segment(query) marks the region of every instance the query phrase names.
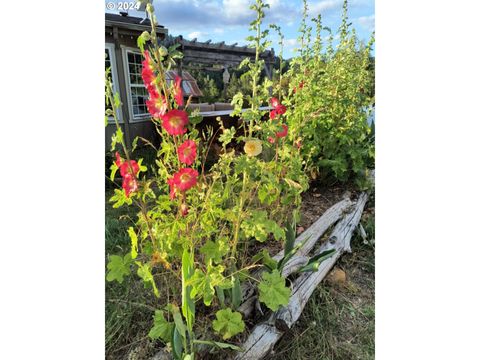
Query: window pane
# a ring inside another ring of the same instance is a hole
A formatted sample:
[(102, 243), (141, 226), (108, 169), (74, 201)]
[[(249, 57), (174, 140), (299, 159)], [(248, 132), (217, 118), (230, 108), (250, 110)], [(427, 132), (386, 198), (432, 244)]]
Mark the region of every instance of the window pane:
[(148, 94), (141, 77), (142, 63), (141, 65), (143, 59), (141, 54), (137, 53), (127, 52), (128, 70), (128, 77), (130, 84), (131, 96), (132, 108), (134, 116), (139, 116), (143, 115), (148, 114), (147, 108), (145, 103), (148, 98)]

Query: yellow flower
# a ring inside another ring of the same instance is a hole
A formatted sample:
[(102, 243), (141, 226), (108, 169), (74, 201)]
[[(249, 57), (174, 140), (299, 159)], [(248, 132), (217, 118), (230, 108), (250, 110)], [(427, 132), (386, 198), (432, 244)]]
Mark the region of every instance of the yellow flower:
[(260, 140), (256, 139), (252, 139), (245, 142), (244, 150), (247, 155), (250, 156), (255, 156), (259, 155), (262, 151), (262, 143)]

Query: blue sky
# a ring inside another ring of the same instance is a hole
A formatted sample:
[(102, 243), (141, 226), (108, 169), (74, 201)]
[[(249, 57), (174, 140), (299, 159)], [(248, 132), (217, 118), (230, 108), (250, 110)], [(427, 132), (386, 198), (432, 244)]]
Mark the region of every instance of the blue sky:
[[(241, 45), (247, 44), (244, 39), (249, 35), (248, 27), (255, 14), (249, 7), (253, 0), (154, 0), (154, 4), (158, 21), (167, 28), (172, 35), (182, 35), (188, 39), (197, 38), (199, 42), (210, 39), (214, 42), (224, 41), (228, 44), (237, 43)], [(294, 50), (297, 45), (298, 29), (300, 24), (302, 11), (302, 0), (265, 0), (271, 7), (265, 11), (264, 27), (273, 22), (281, 27), (285, 37), (284, 58), (295, 56)], [(349, 19), (361, 40), (367, 42), (374, 28), (375, 19), (374, 0), (349, 0)], [(323, 24), (336, 31), (340, 23), (342, 10), (343, 0), (308, 0), (309, 16), (315, 16), (321, 12)], [(277, 37), (272, 36), (272, 45), (278, 55)], [(129, 15), (143, 17), (145, 14), (130, 10)]]

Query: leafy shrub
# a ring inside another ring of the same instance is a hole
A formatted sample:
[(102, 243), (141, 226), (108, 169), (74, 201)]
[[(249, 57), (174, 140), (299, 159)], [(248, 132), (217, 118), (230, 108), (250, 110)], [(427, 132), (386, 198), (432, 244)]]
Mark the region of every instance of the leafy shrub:
[(373, 36), (367, 45), (359, 43), (354, 30), (348, 22), (347, 13), (347, 4), (345, 0), (342, 23), (339, 29), (340, 39), (337, 48), (333, 49), (333, 33), (329, 36), (326, 50), (322, 46), (321, 30), (331, 30), (322, 26), (320, 15), (316, 20), (316, 37), (311, 47), (309, 41), (311, 29), (305, 25), (306, 13), (305, 9), (302, 30), (300, 56), (293, 60), (288, 76), (290, 81), (289, 100), (291, 106), (288, 114), (288, 122), (293, 135), (298, 135), (301, 143), (301, 150), (306, 162), (306, 170), (314, 177), (332, 175), (339, 180), (344, 181), (352, 177), (361, 182), (365, 176), (367, 168), (373, 165), (374, 157), (374, 145), (371, 139), (371, 130), (367, 121), (374, 99), (372, 92), (374, 79), (372, 75), (370, 54), (373, 43)]

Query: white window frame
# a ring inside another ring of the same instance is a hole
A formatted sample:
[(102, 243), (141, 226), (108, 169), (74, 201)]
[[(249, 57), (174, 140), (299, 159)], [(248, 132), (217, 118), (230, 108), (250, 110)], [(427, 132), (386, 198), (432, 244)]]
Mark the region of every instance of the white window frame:
[[(105, 43), (105, 49), (108, 50), (110, 59), (111, 77), (113, 90), (114, 94), (119, 91), (119, 85), (117, 68), (116, 63), (115, 51), (115, 47), (113, 43)], [(123, 123), (122, 113), (121, 109), (117, 109), (116, 111), (117, 113), (117, 117), (120, 123)], [(108, 119), (108, 123), (114, 124), (115, 123), (114, 118), (113, 116), (109, 116)]]
[[(128, 63), (128, 53), (132, 53), (142, 55), (138, 49), (130, 47), (122, 46), (122, 54), (124, 66), (125, 77), (127, 97), (127, 101), (129, 110), (129, 118), (131, 123), (150, 121), (151, 117), (150, 113), (146, 113), (141, 115), (134, 115), (133, 111), (133, 107), (131, 87), (142, 87), (139, 85), (130, 83), (130, 75)], [(145, 87), (144, 85), (141, 86)]]

